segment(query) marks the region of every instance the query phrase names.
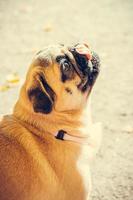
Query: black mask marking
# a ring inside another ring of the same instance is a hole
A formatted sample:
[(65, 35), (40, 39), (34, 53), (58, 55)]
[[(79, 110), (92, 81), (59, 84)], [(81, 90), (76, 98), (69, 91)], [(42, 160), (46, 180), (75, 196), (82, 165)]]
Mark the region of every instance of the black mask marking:
[(97, 77), (99, 73), (100, 61), (99, 56), (94, 52), (92, 52), (92, 57), (91, 61), (88, 61), (87, 57), (86, 56), (86, 55), (79, 54), (76, 50), (77, 49), (74, 48), (70, 49), (70, 51), (73, 55), (77, 64), (77, 66), (75, 67), (78, 73), (81, 78), (82, 82), (78, 85), (78, 88), (83, 92), (85, 92), (90, 85), (91, 88), (94, 84)]
[(65, 56), (57, 56), (56, 60), (59, 64), (61, 73), (61, 78), (62, 82), (64, 82), (68, 80), (70, 80), (74, 78), (74, 69), (71, 62), (70, 61), (70, 60), (67, 55), (63, 55)]

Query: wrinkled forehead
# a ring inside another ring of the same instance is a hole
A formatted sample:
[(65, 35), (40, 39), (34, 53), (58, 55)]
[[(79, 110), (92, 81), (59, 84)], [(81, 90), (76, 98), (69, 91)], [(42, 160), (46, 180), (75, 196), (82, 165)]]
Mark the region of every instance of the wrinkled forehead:
[(34, 61), (37, 61), (35, 60), (39, 61), (40, 64), (43, 65), (47, 66), (51, 64), (56, 62), (59, 57), (63, 57), (64, 56), (69, 58), (73, 64), (75, 64), (75, 60), (73, 54), (69, 51), (70, 47), (71, 46), (57, 45), (50, 45), (37, 52), (37, 53), (34, 58)]

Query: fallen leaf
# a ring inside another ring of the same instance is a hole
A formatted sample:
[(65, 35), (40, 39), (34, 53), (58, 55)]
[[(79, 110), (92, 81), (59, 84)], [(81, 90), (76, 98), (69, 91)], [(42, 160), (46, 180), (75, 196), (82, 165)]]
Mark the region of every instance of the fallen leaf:
[(10, 89), (10, 86), (6, 84), (1, 86), (0, 87), (0, 92), (4, 92)]
[(130, 134), (133, 133), (133, 127), (131, 125), (127, 125), (125, 126), (123, 131)]
[(46, 25), (44, 28), (44, 31), (47, 32), (51, 32), (53, 29), (52, 25), (48, 24), (50, 25)]
[(11, 74), (7, 75), (6, 80), (8, 83), (18, 83), (20, 80), (19, 76), (15, 73), (13, 74)]

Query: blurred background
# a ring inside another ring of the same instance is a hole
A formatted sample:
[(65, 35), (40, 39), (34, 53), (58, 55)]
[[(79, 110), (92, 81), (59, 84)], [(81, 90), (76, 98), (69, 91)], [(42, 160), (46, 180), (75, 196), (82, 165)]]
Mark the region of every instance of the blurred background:
[(71, 1), (65, 0), (22, 0), (0, 0), (0, 115), (10, 113), (19, 93), (19, 89), (32, 58), (36, 52), (43, 48), (45, 45), (52, 44), (62, 43), (66, 44), (75, 43), (83, 41), (89, 43), (94, 50), (99, 53), (101, 60), (101, 72), (93, 91), (92, 100), (93, 122), (101, 121), (103, 124), (103, 139), (101, 149), (92, 165), (92, 179), (93, 183), (92, 200), (133, 200), (133, 0), (75, 0)]

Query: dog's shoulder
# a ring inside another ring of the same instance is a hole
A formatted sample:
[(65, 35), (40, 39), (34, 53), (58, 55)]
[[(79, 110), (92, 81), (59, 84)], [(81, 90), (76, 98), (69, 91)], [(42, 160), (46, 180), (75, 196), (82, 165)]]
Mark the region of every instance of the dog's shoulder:
[(11, 160), (11, 162), (15, 162), (13, 161), (14, 159), (17, 163), (18, 160), (21, 161), (31, 157), (31, 153), (32, 155), (34, 150), (34, 153), (38, 151), (37, 146), (34, 135), (28, 130), (17, 120), (11, 115), (6, 115), (8, 116), (4, 116), (2, 120), (0, 122), (0, 156), (3, 156), (3, 160), (2, 158), (3, 161), (5, 157), (9, 157), (8, 160), (12, 159)]
[(20, 124), (19, 124), (13, 119), (12, 115), (7, 115), (9, 116), (4, 116), (2, 120), (0, 122), (0, 161), (0, 168), (5, 168), (4, 171), (13, 170), (13, 174), (15, 170), (17, 171), (16, 165), (17, 166), (19, 167), (19, 165), (24, 166), (24, 162), (27, 160), (28, 156), (27, 156), (28, 154), (26, 150), (23, 145), (23, 140), (25, 132), (23, 128)]
[[(10, 196), (13, 196), (10, 198), (15, 199), (17, 195), (16, 188), (18, 187), (19, 189), (19, 184), (21, 183), (23, 189), (22, 178), (24, 176), (23, 172), (22, 172), (25, 165), (25, 161), (23, 158), (24, 150), (23, 152), (22, 148), (17, 141), (16, 137), (15, 139), (16, 134), (17, 126), (16, 127), (14, 120), (13, 122), (12, 116), (5, 116), (1, 119), (0, 124), (0, 197), (3, 199), (9, 199), (9, 195)], [(12, 190), (14, 194), (12, 195), (10, 193)], [(19, 170), (22, 169), (21, 171)]]
[(45, 196), (45, 192), (50, 183), (49, 174), (52, 174), (53, 179), (52, 183), (55, 189), (56, 181), (56, 175), (50, 166), (45, 156), (42, 152), (39, 146), (35, 136), (31, 133), (23, 126), (16, 121), (12, 116), (4, 116), (0, 123), (0, 197), (7, 200), (11, 199), (15, 200), (19, 199), (21, 200), (28, 199), (30, 200), (35, 198), (40, 199)]
[(0, 117), (0, 145), (1, 143), (0, 148), (1, 149), (0, 153), (4, 147), (4, 150), (8, 149), (9, 146), (12, 146), (11, 150), (10, 148), (11, 151), (13, 147), (14, 146), (16, 145), (17, 137), (16, 137), (19, 131), (20, 127), (18, 123), (16, 123), (12, 115), (5, 115), (7, 116)]
[[(25, 195), (27, 199), (31, 199), (32, 193), (33, 195), (36, 188), (33, 186), (36, 185), (35, 181), (38, 176), (37, 171), (37, 161), (34, 160), (34, 156), (36, 160), (36, 158), (35, 154), (39, 154), (38, 153), (34, 144), (32, 136), (29, 132), (26, 132), (26, 129), (14, 120), (12, 116), (4, 116), (0, 123), (0, 198), (9, 200), (10, 198), (14, 200), (19, 199), (25, 199)], [(39, 179), (38, 181), (38, 186), (39, 184)], [(26, 196), (29, 195), (29, 198)]]
[(5, 148), (9, 146), (7, 145), (11, 142), (9, 142), (11, 138), (11, 134), (10, 136), (11, 131), (9, 131), (13, 128), (13, 124), (11, 123), (12, 119), (13, 118), (9, 115), (5, 116), (0, 116), (0, 147), (1, 151), (0, 152), (2, 152), (2, 150), (5, 146)]

